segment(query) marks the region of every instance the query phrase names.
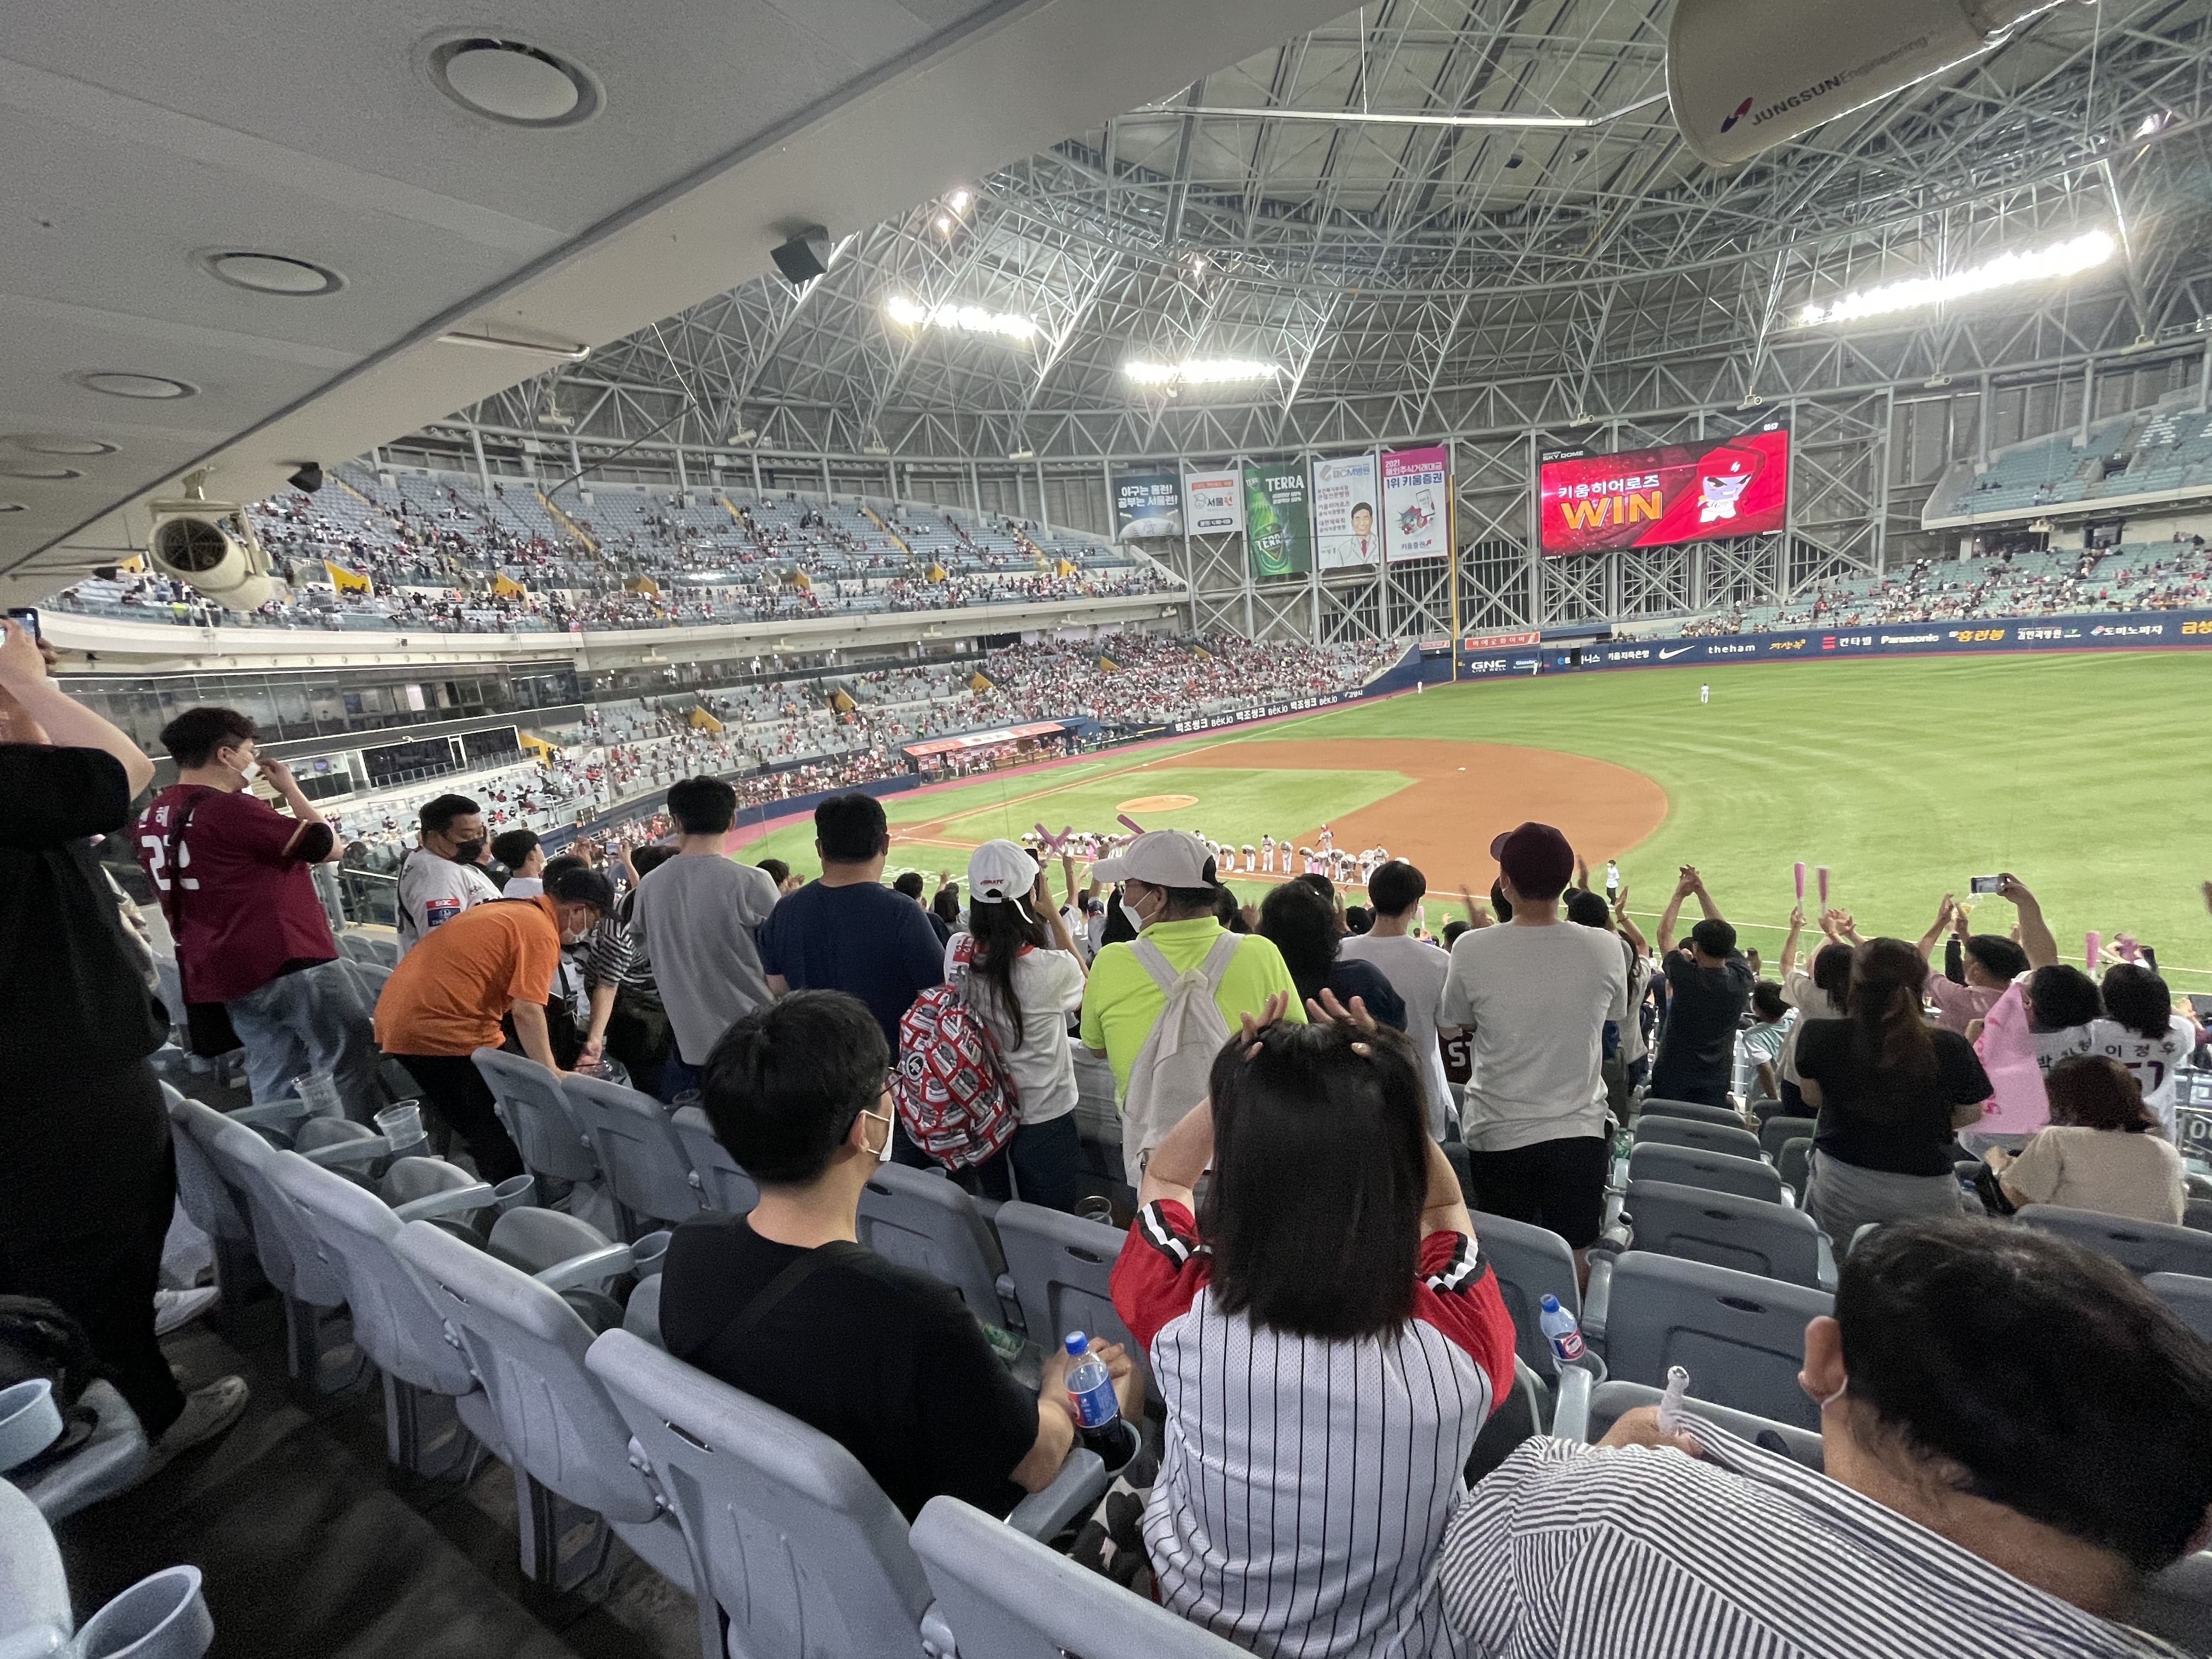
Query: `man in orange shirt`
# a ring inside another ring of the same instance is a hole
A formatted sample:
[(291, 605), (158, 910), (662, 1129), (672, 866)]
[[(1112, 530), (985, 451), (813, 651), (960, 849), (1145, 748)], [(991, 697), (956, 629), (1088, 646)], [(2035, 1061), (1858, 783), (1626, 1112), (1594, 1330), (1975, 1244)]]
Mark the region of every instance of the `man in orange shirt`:
[(523, 1053), (556, 1072), (544, 1009), (562, 945), (586, 939), (613, 904), (607, 878), (591, 870), (572, 870), (557, 878), (537, 897), (478, 903), (422, 937), (388, 977), (375, 1010), (375, 1036), (384, 1054), (398, 1060), (469, 1148), (482, 1178), (495, 1183), (525, 1172), (520, 1155), (495, 1113), (492, 1093), (470, 1057), (477, 1048), (502, 1046), (501, 1019), (511, 1014)]

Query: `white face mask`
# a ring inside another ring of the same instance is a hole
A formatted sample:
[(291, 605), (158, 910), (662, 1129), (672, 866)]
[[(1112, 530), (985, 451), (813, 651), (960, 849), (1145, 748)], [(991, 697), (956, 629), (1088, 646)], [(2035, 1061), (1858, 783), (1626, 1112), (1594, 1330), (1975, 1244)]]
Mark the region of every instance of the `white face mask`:
[(1141, 914), (1127, 898), (1124, 897), (1117, 902), (1122, 915), (1137, 932), (1141, 933), (1147, 924)]
[(884, 1114), (864, 1110), (861, 1116), (882, 1122), (885, 1125), (883, 1141), (876, 1154), (879, 1164), (887, 1164), (890, 1159), (894, 1138), (893, 1120)]

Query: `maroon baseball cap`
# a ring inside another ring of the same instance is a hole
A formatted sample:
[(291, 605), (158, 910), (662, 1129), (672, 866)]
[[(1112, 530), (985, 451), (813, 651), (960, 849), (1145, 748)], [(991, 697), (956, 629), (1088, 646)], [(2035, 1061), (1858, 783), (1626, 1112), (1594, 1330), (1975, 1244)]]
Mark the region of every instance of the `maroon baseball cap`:
[(1515, 894), (1534, 902), (1558, 897), (1571, 879), (1574, 867), (1574, 853), (1562, 832), (1553, 826), (1530, 820), (1494, 838), (1489, 850)]

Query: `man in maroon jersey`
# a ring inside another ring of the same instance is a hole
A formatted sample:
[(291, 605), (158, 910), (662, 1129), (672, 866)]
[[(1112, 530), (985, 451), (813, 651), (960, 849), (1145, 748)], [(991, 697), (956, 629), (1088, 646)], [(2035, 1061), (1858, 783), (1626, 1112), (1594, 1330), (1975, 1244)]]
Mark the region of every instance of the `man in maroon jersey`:
[[(259, 758), (254, 722), (237, 710), (202, 707), (185, 712), (164, 727), (161, 739), (179, 768), (179, 782), (155, 796), (133, 830), (136, 854), (153, 881), (174, 936), (184, 994), (188, 1003), (222, 1003), (246, 1051), (247, 1076), (257, 1103), (282, 1098), (301, 1073), (321, 1073), (333, 1077), (349, 1115), (365, 1121), (381, 1105), (370, 1018), (338, 956), (309, 868), (339, 857), (334, 834), (280, 761)], [(252, 794), (246, 787), (257, 775), (267, 777), (292, 810), (287, 817)]]

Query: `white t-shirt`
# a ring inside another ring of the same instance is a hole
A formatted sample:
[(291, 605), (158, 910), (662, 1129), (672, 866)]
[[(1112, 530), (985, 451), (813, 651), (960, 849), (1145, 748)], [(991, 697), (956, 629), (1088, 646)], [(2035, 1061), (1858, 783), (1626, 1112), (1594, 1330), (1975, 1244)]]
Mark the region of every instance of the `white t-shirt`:
[(2089, 1025), (2091, 1052), (2124, 1065), (2141, 1085), (2144, 1102), (2158, 1119), (2163, 1136), (2171, 1142), (2176, 1136), (2177, 1072), (2186, 1061), (2195, 1045), (2195, 1024), (2179, 1014), (2170, 1016), (2167, 1031), (2159, 1039), (2150, 1039), (2111, 1018), (2100, 1018)]
[(2090, 1053), (2092, 1048), (2091, 1026), (2085, 1024), (2032, 1033), (2039, 1068), (2046, 1077), (2051, 1068), (2059, 1060)]
[(396, 929), (399, 957), (403, 957), (429, 931), (474, 905), (502, 897), (501, 892), (478, 866), (461, 865), (418, 847), (408, 853), (401, 865), (397, 886)]
[[(1620, 1059), (1624, 1066), (1633, 1066), (1648, 1056), (1650, 1045), (1643, 1027), (1640, 1012), (1655, 971), (1655, 963), (1648, 954), (1635, 956), (1628, 967), (1628, 1013), (1624, 1019), (1617, 1023)], [(1624, 961), (1628, 961), (1628, 951), (1623, 951)]]
[(1502, 924), (1468, 931), (1455, 942), (1438, 1014), (1441, 1024), (1473, 1029), (1473, 1071), (1462, 1115), (1462, 1138), (1471, 1151), (1506, 1151), (1552, 1139), (1602, 1135), (1608, 1115), (1602, 1069), (1602, 1024), (1626, 1021), (1629, 1010), (1627, 965), (1617, 936), (1560, 921), (1551, 925)]
[(1439, 947), (1406, 935), (1380, 936), (1370, 933), (1344, 939), (1339, 952), (1343, 958), (1367, 962), (1382, 974), (1406, 1005), (1406, 1035), (1422, 1060), (1427, 1096), (1429, 1130), (1432, 1138), (1442, 1140), (1453, 1101), (1437, 1035), (1437, 1012), (1452, 959)]
[(1081, 964), (1072, 954), (1055, 949), (1025, 948), (1014, 963), (1013, 988), (1022, 1014), (1019, 1047), (1013, 1046), (1013, 1023), (998, 1006), (986, 982), (969, 972), (974, 936), (965, 932), (954, 934), (946, 946), (945, 969), (947, 981), (959, 987), (999, 1044), (1000, 1056), (1018, 1091), (1019, 1121), (1024, 1126), (1048, 1121), (1073, 1111), (1079, 1095), (1066, 1014), (1081, 1006), (1086, 980)]

